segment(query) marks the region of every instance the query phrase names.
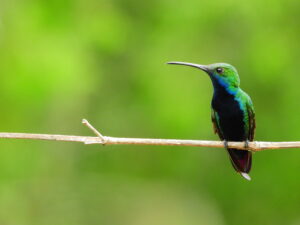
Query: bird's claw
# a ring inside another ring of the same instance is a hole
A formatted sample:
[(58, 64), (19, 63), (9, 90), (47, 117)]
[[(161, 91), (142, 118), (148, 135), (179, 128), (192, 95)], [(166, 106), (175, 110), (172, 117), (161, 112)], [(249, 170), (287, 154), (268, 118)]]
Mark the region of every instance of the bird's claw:
[(228, 147), (228, 141), (227, 140), (223, 140), (224, 146), (227, 150)]
[(249, 148), (249, 140), (245, 140), (244, 144), (244, 148), (247, 149)]

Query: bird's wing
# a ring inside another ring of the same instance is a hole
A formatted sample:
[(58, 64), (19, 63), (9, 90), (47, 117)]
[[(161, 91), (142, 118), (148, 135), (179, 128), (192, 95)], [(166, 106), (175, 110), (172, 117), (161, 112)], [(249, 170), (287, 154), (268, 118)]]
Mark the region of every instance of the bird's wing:
[(253, 141), (254, 139), (255, 130), (256, 126), (255, 117), (255, 113), (253, 105), (251, 100), (249, 97), (249, 100), (246, 105), (247, 109), (248, 119), (248, 127), (249, 125), (248, 132), (248, 139), (249, 141)]
[(225, 140), (224, 139), (220, 126), (218, 113), (213, 109), (212, 109), (211, 113), (212, 112), (211, 116), (213, 125), (214, 133), (218, 134), (218, 135), (221, 140)]

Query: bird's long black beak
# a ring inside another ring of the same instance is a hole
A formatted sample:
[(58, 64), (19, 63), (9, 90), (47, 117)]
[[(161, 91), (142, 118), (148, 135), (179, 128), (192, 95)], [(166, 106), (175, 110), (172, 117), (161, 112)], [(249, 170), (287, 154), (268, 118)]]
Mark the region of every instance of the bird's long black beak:
[(183, 65), (197, 68), (202, 70), (208, 73), (209, 72), (209, 68), (207, 66), (198, 64), (191, 63), (185, 62), (177, 62), (173, 61), (175, 62), (171, 61), (173, 62), (167, 62), (167, 64)]

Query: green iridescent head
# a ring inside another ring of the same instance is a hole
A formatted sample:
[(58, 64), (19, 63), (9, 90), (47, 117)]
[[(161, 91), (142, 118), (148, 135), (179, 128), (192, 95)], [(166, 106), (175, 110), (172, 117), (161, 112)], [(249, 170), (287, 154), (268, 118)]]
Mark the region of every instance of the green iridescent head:
[(202, 70), (206, 72), (211, 78), (215, 86), (215, 82), (225, 87), (226, 88), (235, 89), (233, 88), (238, 88), (240, 84), (240, 81), (238, 73), (236, 69), (232, 65), (224, 63), (218, 63), (207, 65), (203, 65), (191, 63), (183, 62), (168, 62), (168, 64), (172, 64), (189, 66), (197, 68)]

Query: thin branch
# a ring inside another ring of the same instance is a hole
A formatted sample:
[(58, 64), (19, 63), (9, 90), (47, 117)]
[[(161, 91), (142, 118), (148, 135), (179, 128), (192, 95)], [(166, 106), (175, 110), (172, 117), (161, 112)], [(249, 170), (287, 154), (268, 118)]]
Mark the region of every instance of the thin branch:
[[(41, 134), (19, 133), (0, 133), (0, 139), (24, 139), (45, 140), (56, 141), (77, 142), (81, 142), (85, 144), (94, 144), (117, 145), (151, 145), (188, 146), (201, 147), (220, 148), (224, 148), (224, 143), (220, 141), (196, 140), (170, 139), (159, 139), (137, 138), (130, 138), (116, 137), (104, 136), (91, 125), (87, 120), (83, 120), (83, 123), (97, 135), (97, 137), (89, 136), (60, 135), (48, 134)], [(245, 142), (228, 142), (228, 147), (243, 150), (250, 150), (254, 152), (271, 149), (298, 148), (300, 148), (300, 142), (261, 142), (256, 141), (252, 142), (249, 142), (249, 148), (245, 149)]]

